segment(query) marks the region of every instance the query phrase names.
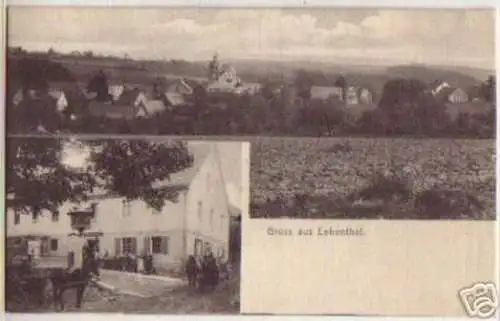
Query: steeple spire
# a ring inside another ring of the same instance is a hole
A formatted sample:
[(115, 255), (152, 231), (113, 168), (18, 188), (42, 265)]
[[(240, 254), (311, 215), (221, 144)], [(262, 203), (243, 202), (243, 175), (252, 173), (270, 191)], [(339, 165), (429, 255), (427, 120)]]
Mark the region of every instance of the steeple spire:
[(215, 53), (212, 60), (209, 64), (209, 73), (208, 78), (211, 80), (218, 80), (220, 73), (220, 68), (218, 58), (218, 54), (216, 51)]

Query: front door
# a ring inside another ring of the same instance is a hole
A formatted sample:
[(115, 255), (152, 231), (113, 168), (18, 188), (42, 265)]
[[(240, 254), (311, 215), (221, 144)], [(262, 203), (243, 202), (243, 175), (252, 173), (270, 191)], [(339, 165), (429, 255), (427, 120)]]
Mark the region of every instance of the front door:
[(95, 238), (97, 239), (88, 239), (87, 242), (88, 246), (94, 250), (96, 254), (100, 252), (100, 244), (99, 239)]

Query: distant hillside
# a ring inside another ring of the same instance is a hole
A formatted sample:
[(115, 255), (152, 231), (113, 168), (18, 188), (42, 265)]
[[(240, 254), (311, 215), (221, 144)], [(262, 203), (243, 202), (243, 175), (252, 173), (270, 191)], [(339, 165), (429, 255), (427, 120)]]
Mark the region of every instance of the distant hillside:
[(424, 82), (425, 83), (430, 83), (436, 81), (447, 81), (450, 85), (466, 89), (479, 83), (481, 81), (474, 77), (458, 71), (447, 70), (440, 68), (421, 65), (404, 65), (402, 66), (396, 66), (387, 68), (388, 75), (395, 77), (414, 78)]
[(462, 73), (473, 77), (480, 81), (485, 81), (488, 77), (488, 76), (496, 74), (494, 69), (484, 69), (471, 67), (457, 66), (439, 66), (440, 69), (446, 70), (450, 70)]
[[(281, 77), (288, 82), (293, 81), (297, 70), (302, 69), (306, 70), (311, 74), (315, 85), (331, 86), (342, 73), (348, 83), (366, 87), (373, 91), (376, 99), (380, 96), (385, 82), (392, 78), (398, 77), (419, 79), (425, 83), (429, 83), (439, 80), (446, 81), (452, 85), (466, 89), (485, 80), (490, 71), (469, 67), (461, 67), (414, 65), (387, 66), (363, 64), (359, 65), (339, 62), (324, 62), (315, 60), (289, 61), (255, 60), (250, 59), (232, 60), (226, 60), (222, 59), (222, 63), (227, 63), (233, 66), (241, 78), (247, 82), (259, 82), (271, 75)], [(185, 77), (197, 79), (206, 78), (208, 61), (165, 60), (161, 61), (147, 60), (134, 60), (117, 57), (109, 57), (63, 54), (58, 53), (50, 57), (46, 54), (25, 53), (20, 57), (9, 55), (9, 73), (16, 73), (15, 77), (31, 77), (26, 75), (34, 73), (47, 75), (48, 79), (61, 77), (66, 79), (75, 77), (78, 82), (86, 82), (99, 70), (105, 71), (112, 82), (122, 82), (149, 85), (153, 83), (157, 77)], [(36, 57), (41, 55), (50, 62), (49, 73), (36, 66), (23, 68), (21, 73), (12, 68), (10, 62), (29, 57)]]

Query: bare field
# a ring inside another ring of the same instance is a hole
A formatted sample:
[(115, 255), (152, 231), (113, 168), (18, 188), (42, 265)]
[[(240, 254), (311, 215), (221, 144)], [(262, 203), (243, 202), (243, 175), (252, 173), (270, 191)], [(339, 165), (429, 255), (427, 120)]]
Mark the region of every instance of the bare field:
[(339, 214), (333, 209), (335, 202), (349, 200), (357, 191), (371, 185), (375, 173), (404, 173), (408, 180), (411, 193), (419, 193), (431, 189), (466, 192), (475, 196), (483, 206), (474, 217), (461, 218), (494, 218), (495, 214), (495, 165), (494, 140), (437, 139), (375, 138), (259, 138), (252, 140), (251, 157), (251, 189), (252, 217), (300, 216), (292, 211), (278, 216), (268, 206), (265, 210), (263, 205), (278, 199), (287, 205), (299, 196), (308, 200), (308, 217), (350, 218), (346, 213)]

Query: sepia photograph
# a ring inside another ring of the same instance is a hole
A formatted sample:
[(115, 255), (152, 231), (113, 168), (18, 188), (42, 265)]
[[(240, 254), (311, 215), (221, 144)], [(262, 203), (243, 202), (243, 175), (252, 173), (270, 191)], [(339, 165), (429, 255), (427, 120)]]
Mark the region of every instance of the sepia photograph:
[(8, 133), (84, 133), (131, 134), (325, 137), (350, 136), (411, 136), (492, 138), (494, 131), (495, 100), (494, 43), (494, 9), (405, 10), (340, 8), (316, 9), (287, 8), (280, 9), (132, 8), (9, 7), (8, 12), (7, 89)]
[(173, 139), (138, 139), (18, 138), (7, 138), (6, 205), (6, 312), (36, 313), (61, 311), (181, 314), (239, 314), (239, 292), (241, 240), (241, 213), (245, 209), (242, 180), (245, 176), (242, 155), (248, 144), (239, 142), (216, 142)]

